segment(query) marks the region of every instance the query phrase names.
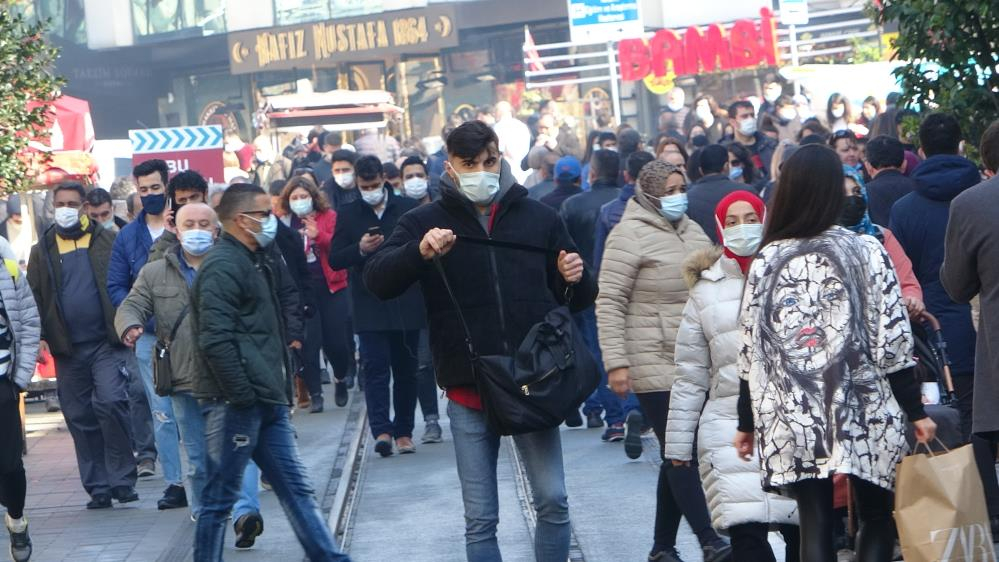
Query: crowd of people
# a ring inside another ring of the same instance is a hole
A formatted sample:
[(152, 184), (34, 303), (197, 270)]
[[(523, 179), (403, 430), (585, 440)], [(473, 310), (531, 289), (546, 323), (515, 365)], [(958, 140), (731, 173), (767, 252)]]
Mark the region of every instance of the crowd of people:
[[(654, 435), (661, 459), (649, 561), (676, 562), (679, 521), (686, 518), (708, 562), (776, 560), (767, 533), (777, 529), (786, 543), (785, 560), (830, 561), (851, 551), (860, 562), (892, 560), (896, 544), (892, 511), (896, 464), (907, 451), (906, 428), (921, 442), (934, 441), (938, 426), (923, 406), (941, 398), (934, 382), (916, 378), (912, 324), (929, 314), (939, 319), (948, 346), (960, 419), (959, 442), (973, 445), (993, 529), (999, 528), (994, 366), (988, 345), (999, 272), (992, 266), (999, 230), (987, 214), (990, 178), (999, 166), (999, 123), (980, 142), (984, 171), (962, 155), (963, 133), (953, 115), (899, 109), (896, 95), (866, 99), (858, 116), (843, 95), (830, 95), (824, 115), (815, 115), (807, 98), (774, 81), (764, 84), (763, 99), (735, 99), (723, 112), (712, 95), (700, 94), (688, 106), (684, 89), (670, 91), (654, 139), (627, 125), (590, 131), (582, 145), (556, 102), (545, 102), (530, 119), (520, 120), (508, 102), (478, 109), (475, 120), (445, 126), (441, 151), (429, 155), (374, 130), (346, 145), (340, 133), (319, 131), (291, 144), (268, 170), (211, 187), (196, 170), (170, 175), (165, 161), (151, 159), (134, 167), (128, 217), (114, 216), (109, 192), (68, 182), (52, 189), (53, 221), (24, 260), (0, 244), (7, 271), (0, 279), (0, 377), (12, 390), (0, 396), (3, 441), (0, 486), (14, 560), (27, 561), (32, 550), (24, 510), (23, 436), (15, 398), (31, 378), (36, 356), (56, 362), (59, 398), (92, 510), (137, 501), (136, 480), (161, 475), (166, 485), (158, 509), (189, 508), (196, 525), (194, 560), (221, 561), (229, 513), (239, 548), (251, 547), (265, 528), (257, 497), (261, 485), (275, 490), (310, 560), (345, 560), (324, 520), (295, 445), (291, 408), (318, 415), (329, 407), (323, 385), (332, 385), (334, 407), (347, 406), (352, 389), (363, 393), (374, 450), (381, 456), (414, 454), (417, 404), (422, 412), (421, 446), (443, 441), (437, 390), (443, 388), (465, 509), (467, 558), (474, 562), (500, 560), (496, 466), (500, 434), (490, 422), (478, 358), (508, 354), (556, 307), (569, 307), (577, 333), (598, 363), (601, 382), (581, 407), (558, 413), (568, 427), (601, 428), (600, 438), (633, 459), (643, 454), (642, 434)], [(538, 561), (561, 562), (568, 558), (571, 530), (559, 429), (541, 427), (513, 436), (532, 488), (538, 522), (534, 550)], [(852, 535), (834, 496), (852, 493), (859, 525)], [(977, 331), (970, 301), (981, 292), (982, 331)], [(236, 135), (227, 135), (227, 150), (252, 158)], [(3, 234), (21, 228), (13, 217), (0, 227)]]

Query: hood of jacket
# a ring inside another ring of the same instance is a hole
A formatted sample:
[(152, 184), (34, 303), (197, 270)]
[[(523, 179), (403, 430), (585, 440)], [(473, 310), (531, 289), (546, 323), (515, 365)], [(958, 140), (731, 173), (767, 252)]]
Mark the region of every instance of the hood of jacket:
[(692, 288), (706, 271), (710, 270), (722, 255), (724, 250), (719, 246), (713, 246), (711, 247), (698, 250), (689, 255), (683, 264), (682, 269), (684, 280), (688, 289)]
[(916, 192), (932, 200), (939, 201), (950, 201), (965, 190), (981, 182), (981, 177), (975, 164), (963, 157), (955, 155), (935, 155), (922, 162), (910, 176), (916, 181)]

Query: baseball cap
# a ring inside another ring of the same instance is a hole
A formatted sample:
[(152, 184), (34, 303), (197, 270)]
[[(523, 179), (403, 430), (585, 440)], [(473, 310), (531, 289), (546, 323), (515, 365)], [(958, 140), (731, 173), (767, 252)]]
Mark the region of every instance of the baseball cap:
[(573, 180), (578, 179), (581, 175), (581, 165), (578, 159), (573, 156), (564, 156), (558, 160), (555, 167), (555, 176), (557, 180)]

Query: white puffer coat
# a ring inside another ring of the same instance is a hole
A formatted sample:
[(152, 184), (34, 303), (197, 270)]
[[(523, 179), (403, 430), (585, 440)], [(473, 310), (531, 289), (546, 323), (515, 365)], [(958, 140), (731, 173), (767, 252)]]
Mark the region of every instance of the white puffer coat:
[(720, 247), (696, 252), (684, 263), (684, 276), (690, 288), (690, 296), (684, 310), (676, 345), (676, 378), (673, 385), (665, 441), (665, 458), (690, 461), (696, 432), (699, 469), (714, 528), (721, 529), (748, 522), (766, 522), (780, 524), (797, 524), (796, 503), (792, 500), (763, 492), (755, 449), (751, 463), (740, 460), (732, 443), (738, 424), (737, 404), (739, 392), (738, 354), (742, 341), (738, 323), (744, 278), (736, 261), (722, 255)]

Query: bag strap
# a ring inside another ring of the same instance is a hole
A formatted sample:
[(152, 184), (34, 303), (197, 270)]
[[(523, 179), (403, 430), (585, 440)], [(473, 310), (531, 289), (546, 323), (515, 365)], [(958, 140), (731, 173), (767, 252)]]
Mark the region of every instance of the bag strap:
[(171, 345), (175, 338), (180, 326), (188, 312), (189, 308), (189, 304), (184, 306), (173, 327), (170, 334), (170, 338), (167, 343)]
[(441, 263), (441, 256), (435, 255), (432, 260), (442, 279), (444, 285), (455, 309), (464, 332), (466, 345), (473, 360), (477, 357), (477, 355), (472, 344), (470, 331), (461, 308), (455, 295), (450, 285), (445, 271)]
[(457, 240), (474, 244), (488, 246), (518, 250), (541, 254), (555, 255), (557, 253), (553, 250), (531, 245), (488, 238), (471, 237), (465, 236), (459, 236)]

